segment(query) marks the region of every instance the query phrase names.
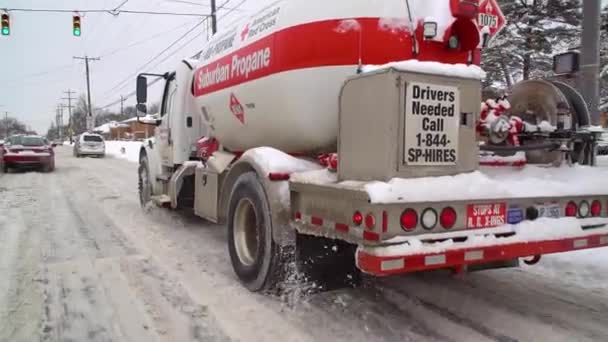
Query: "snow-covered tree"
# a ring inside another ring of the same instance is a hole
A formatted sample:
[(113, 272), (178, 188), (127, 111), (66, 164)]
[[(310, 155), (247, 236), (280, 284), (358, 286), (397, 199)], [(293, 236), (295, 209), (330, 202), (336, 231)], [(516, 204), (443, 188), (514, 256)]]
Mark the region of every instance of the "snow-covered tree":
[(600, 44), (600, 102), (600, 108), (604, 111), (608, 111), (608, 5), (603, 8), (602, 13), (601, 33)]
[(508, 87), (519, 80), (546, 76), (550, 74), (552, 65), (552, 56), (578, 45), (581, 29), (580, 25), (582, 17), (581, 9), (582, 5), (581, 0), (498, 0), (507, 20), (507, 26), (495, 40), (492, 46), (484, 51), (483, 66), (488, 73), (488, 85), (497, 83)]

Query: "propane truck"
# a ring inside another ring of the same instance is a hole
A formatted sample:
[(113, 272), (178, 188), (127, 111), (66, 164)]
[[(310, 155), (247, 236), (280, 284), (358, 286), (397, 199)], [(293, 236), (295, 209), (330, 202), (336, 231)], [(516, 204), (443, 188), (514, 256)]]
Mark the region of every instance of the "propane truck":
[[(212, 37), (197, 58), (185, 59), (173, 71), (162, 74), (140, 74), (137, 79), (138, 111), (145, 113), (150, 79), (155, 77), (165, 82), (154, 137), (145, 141), (140, 151), (139, 190), (141, 205), (191, 209), (198, 217), (227, 226), (229, 256), (238, 279), (252, 292), (277, 288), (292, 268), (326, 279), (360, 279), (361, 273), (378, 276), (447, 268), (456, 272), (518, 266), (520, 259), (533, 264), (543, 255), (608, 245), (608, 186), (606, 170), (578, 165), (591, 159), (597, 133), (588, 127), (589, 116), (576, 91), (561, 82), (545, 80), (524, 83), (514, 90), (510, 100), (489, 101), (481, 109), (481, 50), (487, 46), (502, 19), (495, 1), (419, 0), (348, 1), (280, 0), (267, 2), (259, 11)], [(577, 56), (567, 55), (555, 59), (558, 69), (572, 69)]]

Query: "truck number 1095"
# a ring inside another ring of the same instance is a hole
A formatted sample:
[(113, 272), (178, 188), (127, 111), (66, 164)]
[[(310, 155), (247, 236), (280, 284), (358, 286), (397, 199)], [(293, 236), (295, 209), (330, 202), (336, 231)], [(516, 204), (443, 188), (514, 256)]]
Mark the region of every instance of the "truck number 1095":
[(481, 26), (488, 26), (491, 28), (496, 28), (498, 25), (498, 17), (493, 15), (489, 15), (484, 13), (480, 13), (478, 19), (480, 27)]

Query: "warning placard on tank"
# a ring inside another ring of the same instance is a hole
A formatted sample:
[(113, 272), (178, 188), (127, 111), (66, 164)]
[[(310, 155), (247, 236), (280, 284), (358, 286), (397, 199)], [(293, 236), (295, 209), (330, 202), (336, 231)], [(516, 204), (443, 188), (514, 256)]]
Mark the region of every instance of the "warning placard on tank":
[(433, 84), (410, 82), (406, 88), (404, 140), (404, 165), (427, 166), (455, 165), (458, 159), (458, 147), (460, 116), (460, 99), (459, 88)]

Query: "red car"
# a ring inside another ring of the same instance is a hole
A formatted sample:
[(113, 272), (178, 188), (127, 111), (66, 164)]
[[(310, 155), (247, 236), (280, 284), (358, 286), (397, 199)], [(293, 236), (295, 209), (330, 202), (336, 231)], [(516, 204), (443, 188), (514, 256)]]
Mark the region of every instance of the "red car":
[(36, 168), (40, 169), (44, 172), (50, 172), (54, 170), (55, 166), (55, 156), (53, 148), (57, 145), (51, 144), (43, 137), (38, 136), (16, 135), (9, 138), (0, 148), (0, 171), (7, 172), (13, 168)]

